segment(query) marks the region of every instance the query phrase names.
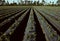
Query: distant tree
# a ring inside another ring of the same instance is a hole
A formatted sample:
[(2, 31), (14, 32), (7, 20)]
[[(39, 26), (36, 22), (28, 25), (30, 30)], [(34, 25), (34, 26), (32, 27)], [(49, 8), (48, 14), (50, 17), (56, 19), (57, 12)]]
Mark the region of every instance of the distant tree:
[(0, 5), (5, 5), (6, 1), (5, 3), (5, 0), (1, 0), (2, 4)]
[(18, 5), (21, 5), (19, 2)]
[(42, 0), (43, 5), (45, 2), (45, 0)]
[(9, 5), (9, 2), (7, 1), (6, 5)]
[(54, 4), (54, 2), (51, 3)]
[(52, 6), (54, 6), (54, 2), (52, 2)]
[(36, 1), (34, 1), (34, 5), (36, 5)]
[(50, 3), (51, 5), (51, 0)]
[(42, 0), (42, 5), (46, 4), (45, 3), (45, 0)]
[(57, 3), (58, 6), (60, 6), (60, 0), (58, 0)]
[(17, 3), (13, 1), (13, 5), (17, 5)]
[(41, 6), (43, 6), (43, 3), (38, 4)]
[(39, 1), (37, 3), (39, 6)]

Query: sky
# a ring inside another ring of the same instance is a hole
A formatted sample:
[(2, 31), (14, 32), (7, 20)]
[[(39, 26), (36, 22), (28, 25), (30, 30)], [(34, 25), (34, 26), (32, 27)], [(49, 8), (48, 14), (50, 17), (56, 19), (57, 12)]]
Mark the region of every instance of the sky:
[[(8, 0), (9, 3), (13, 3), (13, 1), (17, 3), (18, 3), (18, 1), (20, 2), (20, 0), (13, 0)], [(58, 1), (56, 0), (45, 0), (48, 4), (50, 1), (56, 3)], [(32, 0), (34, 1), (38, 1), (39, 0)], [(5, 0), (6, 2), (8, 1), (6, 0)], [(42, 0), (40, 0), (41, 3)]]

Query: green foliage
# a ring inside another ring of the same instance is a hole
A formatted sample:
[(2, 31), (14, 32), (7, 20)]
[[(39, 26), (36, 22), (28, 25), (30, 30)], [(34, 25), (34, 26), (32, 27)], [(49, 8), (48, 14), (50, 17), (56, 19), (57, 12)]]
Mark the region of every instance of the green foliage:
[(60, 37), (58, 37), (58, 41), (60, 41)]
[(56, 37), (56, 31), (50, 34), (50, 36), (52, 39), (55, 35)]

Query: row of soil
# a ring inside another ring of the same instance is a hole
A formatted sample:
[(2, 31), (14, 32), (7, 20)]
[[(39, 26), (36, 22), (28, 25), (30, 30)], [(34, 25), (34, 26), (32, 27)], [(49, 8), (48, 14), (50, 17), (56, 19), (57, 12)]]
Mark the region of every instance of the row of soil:
[(58, 35), (60, 35), (60, 31), (48, 20), (45, 16), (38, 11), (44, 18), (48, 23), (49, 24), (51, 25), (53, 29), (57, 32)]
[(41, 26), (38, 20), (35, 12), (34, 13), (34, 18), (36, 23), (35, 26), (37, 35), (36, 36), (36, 41), (46, 41), (45, 36), (43, 33)]
[[(0, 32), (4, 33), (15, 21), (16, 20), (23, 14), (26, 10), (19, 15), (15, 17), (8, 21), (6, 21), (6, 23), (2, 26), (0, 28)], [(1, 37), (1, 33), (0, 35)], [(20, 13), (20, 12), (19, 11), (19, 13)]]
[(23, 19), (19, 25), (11, 36), (10, 39), (10, 41), (22, 41), (24, 36), (25, 29), (27, 24), (30, 12), (30, 9), (29, 11)]

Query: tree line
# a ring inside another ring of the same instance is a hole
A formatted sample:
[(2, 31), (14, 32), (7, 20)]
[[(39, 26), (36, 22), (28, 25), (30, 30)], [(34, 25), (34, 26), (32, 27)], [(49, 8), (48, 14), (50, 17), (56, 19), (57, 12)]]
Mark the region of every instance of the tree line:
[(13, 3), (9, 3), (8, 1), (6, 2), (5, 3), (5, 4), (0, 5), (3, 6), (16, 6), (23, 5), (24, 6), (28, 5), (31, 6), (29, 5), (38, 6), (60, 6), (60, 4), (53, 4), (55, 3), (50, 1), (50, 3), (44, 4), (47, 2), (44, 1), (40, 3), (38, 2), (40, 1), (35, 1), (27, 4), (23, 3), (25, 4), (19, 3), (17, 5), (17, 3), (13, 1)]

